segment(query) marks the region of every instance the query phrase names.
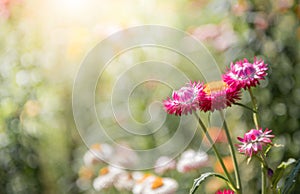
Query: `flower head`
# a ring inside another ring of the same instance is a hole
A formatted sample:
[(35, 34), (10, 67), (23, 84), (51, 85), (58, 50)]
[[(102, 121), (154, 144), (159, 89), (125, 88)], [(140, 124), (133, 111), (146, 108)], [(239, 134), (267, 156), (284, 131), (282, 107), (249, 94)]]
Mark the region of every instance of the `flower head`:
[(182, 153), (182, 154), (177, 164), (177, 168), (178, 172), (185, 173), (195, 169), (199, 169), (201, 167), (206, 165), (208, 161), (208, 156), (206, 152), (200, 151), (197, 152), (191, 149), (190, 149)]
[(173, 91), (172, 98), (167, 98), (167, 99), (163, 101), (164, 106), (167, 113), (181, 116), (181, 114), (186, 114), (191, 113), (199, 108), (199, 104), (198, 99), (199, 94), (203, 93), (203, 84), (198, 82), (189, 82), (183, 87), (176, 91)]
[(93, 182), (93, 186), (96, 191), (100, 191), (101, 190), (106, 189), (113, 186), (113, 183), (116, 182), (116, 181), (118, 177), (119, 176), (124, 173), (124, 171), (120, 169), (112, 167), (113, 166), (107, 166), (109, 167), (105, 167), (101, 169), (100, 169), (98, 177), (95, 178)]
[(143, 192), (143, 191), (147, 185), (151, 184), (151, 183), (155, 178), (155, 176), (151, 174), (147, 174), (147, 173), (141, 176), (139, 175), (136, 177), (133, 176), (133, 177), (136, 181), (134, 187), (132, 189), (133, 194), (142, 194)]
[(176, 161), (171, 158), (167, 156), (162, 156), (158, 158), (155, 164), (155, 172), (158, 174), (162, 174), (166, 172), (167, 171), (172, 170), (176, 168)]
[(133, 167), (137, 163), (139, 159), (137, 153), (127, 144), (123, 142), (118, 142), (118, 146), (115, 147), (114, 156), (111, 157), (111, 161), (116, 165), (123, 168), (129, 168)]
[(121, 173), (114, 182), (113, 184), (118, 191), (122, 191), (126, 190), (128, 191), (132, 190), (133, 186), (134, 186), (135, 180), (134, 180), (132, 175), (130, 173), (126, 172), (122, 173)]
[(252, 129), (248, 132), (244, 134), (244, 138), (238, 137), (237, 139), (243, 144), (239, 144), (237, 145), (238, 149), (239, 152), (244, 154), (247, 156), (252, 157), (253, 154), (257, 154), (258, 152), (263, 150), (263, 146), (265, 146), (272, 143), (272, 141), (270, 138), (276, 137), (273, 135), (269, 133), (273, 132), (267, 128), (266, 129), (263, 133), (262, 128), (258, 130), (256, 129)]
[(223, 81), (213, 81), (215, 82), (210, 82), (204, 85), (204, 90), (203, 88), (204, 93), (201, 93), (198, 97), (199, 101), (200, 109), (204, 111), (204, 112), (224, 109), (225, 108), (240, 99), (240, 90), (235, 87), (231, 85), (229, 85)]
[(101, 144), (95, 143), (97, 144), (93, 144), (90, 148), (84, 155), (83, 159), (86, 166), (91, 166), (95, 164), (100, 163), (107, 160), (112, 156), (113, 156), (114, 150), (110, 145), (106, 144)]
[(173, 179), (169, 178), (156, 177), (155, 179), (152, 179), (152, 181), (148, 183), (150, 184), (145, 185), (145, 187), (143, 191), (143, 193), (152, 194), (174, 194), (176, 191), (178, 187), (178, 183)]
[(234, 191), (233, 191), (229, 189), (228, 190), (226, 189), (222, 190), (224, 191), (219, 190), (215, 193), (218, 194), (234, 194)]
[(247, 89), (248, 88), (257, 86), (259, 84), (259, 80), (263, 80), (264, 78), (267, 74), (268, 67), (267, 66), (262, 59), (258, 60), (254, 57), (254, 62), (250, 63), (247, 59), (241, 60), (234, 63), (231, 63), (230, 68), (226, 70), (228, 71), (223, 75), (223, 80), (229, 85), (233, 85), (233, 87), (242, 88)]

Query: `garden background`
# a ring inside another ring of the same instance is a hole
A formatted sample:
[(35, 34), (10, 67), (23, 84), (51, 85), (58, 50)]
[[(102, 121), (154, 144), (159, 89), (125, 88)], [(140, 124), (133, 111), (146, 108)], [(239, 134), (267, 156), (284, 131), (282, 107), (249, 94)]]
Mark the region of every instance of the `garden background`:
[[(169, 26), (185, 31), (204, 43), (223, 70), (231, 61), (256, 56), (263, 58), (269, 66), (267, 79), (254, 91), (258, 99), (263, 127), (271, 128), (276, 136), (275, 143), (284, 145), (283, 147), (275, 148), (270, 153), (274, 165), (289, 158), (300, 159), (300, 25), (300, 3), (292, 0), (268, 0), (264, 1), (254, 0), (249, 1), (207, 0), (123, 1), (69, 0), (0, 0), (0, 190), (1, 194), (43, 193), (47, 194), (66, 193), (94, 193), (93, 189), (83, 190), (76, 183), (83, 156), (87, 149), (75, 126), (72, 113), (72, 91), (73, 83), (82, 61), (89, 50), (102, 40), (114, 32), (133, 26), (148, 24), (155, 24)], [(228, 118), (233, 130), (233, 136), (241, 136), (246, 130), (251, 128), (251, 112), (238, 107), (234, 107), (228, 111)], [(151, 97), (142, 87), (137, 96), (133, 96), (135, 104), (132, 114), (142, 121), (146, 119), (138, 114), (144, 111), (148, 103), (140, 99)], [(245, 171), (243, 181), (247, 184), (248, 194), (259, 178), (257, 169)], [(192, 184), (192, 179), (186, 178), (186, 182), (181, 184), (179, 193), (187, 193)], [(184, 61), (178, 61), (178, 67), (183, 69), (194, 79), (192, 70), (184, 69)], [(176, 117), (166, 120), (166, 125), (170, 126)], [(105, 87), (110, 87), (112, 78), (108, 77)], [(133, 57), (141, 57), (143, 51), (134, 53)], [(300, 193), (300, 184), (296, 184), (295, 193)], [(251, 100), (245, 95), (242, 102), (247, 103)], [(149, 148), (154, 145), (148, 142), (144, 147)], [(250, 164), (247, 168), (251, 169), (255, 164)]]

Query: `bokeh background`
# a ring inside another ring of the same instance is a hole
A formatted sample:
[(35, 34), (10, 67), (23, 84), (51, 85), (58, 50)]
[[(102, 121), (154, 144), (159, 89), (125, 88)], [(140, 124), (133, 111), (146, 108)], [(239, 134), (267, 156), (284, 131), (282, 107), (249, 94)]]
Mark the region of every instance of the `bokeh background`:
[[(276, 136), (275, 142), (285, 146), (271, 150), (272, 165), (275, 166), (291, 157), (300, 159), (300, 25), (300, 4), (293, 0), (235, 0), (167, 0), (163, 1), (147, 0), (136, 1), (70, 0), (0, 0), (0, 190), (0, 194), (21, 193), (43, 193), (47, 194), (66, 193), (95, 193), (92, 188), (82, 188), (76, 183), (83, 155), (87, 150), (76, 129), (72, 113), (72, 86), (81, 62), (87, 53), (91, 49), (100, 41), (114, 32), (133, 26), (147, 24), (156, 24), (170, 26), (189, 33), (205, 44), (223, 70), (233, 61), (244, 58), (262, 57), (269, 65), (268, 78), (254, 91), (258, 99), (263, 127), (271, 128)], [(253, 126), (250, 112), (239, 107), (233, 107), (228, 112), (228, 117), (233, 136), (240, 136)], [(252, 189), (257, 187), (258, 170), (253, 162), (250, 166), (242, 165), (244, 172), (243, 180), (246, 184), (247, 193), (255, 193)], [(140, 116), (138, 120), (148, 120), (139, 113), (147, 107), (147, 102), (138, 100), (147, 97), (147, 92), (152, 86), (147, 85), (133, 96), (134, 115)], [(173, 178), (177, 179), (181, 177), (181, 193), (186, 193), (197, 173), (181, 176), (175, 173)], [(171, 127), (177, 118), (172, 116), (166, 120), (166, 125)], [(133, 140), (145, 148), (153, 146), (150, 139), (146, 144)], [(214, 186), (215, 182), (208, 182), (205, 187), (208, 193), (210, 188)], [(112, 78), (106, 76), (106, 87), (110, 88)], [(242, 102), (246, 104), (251, 100), (244, 94)], [(294, 192), (300, 192), (299, 183)], [(172, 90), (163, 89), (169, 93), (162, 93), (169, 95)], [(184, 67), (184, 62), (180, 61), (176, 62)], [(190, 72), (193, 79), (198, 79)], [(142, 55), (139, 51), (134, 55)]]

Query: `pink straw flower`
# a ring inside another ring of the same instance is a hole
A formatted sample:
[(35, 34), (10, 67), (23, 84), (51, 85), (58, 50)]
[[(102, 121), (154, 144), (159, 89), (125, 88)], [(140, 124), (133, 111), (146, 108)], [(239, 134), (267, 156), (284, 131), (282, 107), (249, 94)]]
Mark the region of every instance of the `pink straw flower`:
[(233, 191), (229, 189), (228, 190), (224, 189), (223, 191), (219, 190), (215, 193), (218, 194), (234, 194), (234, 191)]
[(222, 81), (213, 81), (215, 82), (210, 82), (204, 85), (204, 96), (202, 93), (199, 95), (199, 99), (200, 109), (205, 112), (209, 111), (220, 110), (225, 108), (240, 99), (240, 90)]
[(165, 100), (163, 102), (165, 109), (168, 114), (173, 114), (181, 116), (182, 114), (186, 114), (191, 113), (199, 108), (199, 104), (198, 99), (199, 94), (203, 93), (203, 84), (198, 82), (189, 82), (183, 87), (176, 91), (173, 91), (172, 98), (168, 98)]
[(243, 144), (239, 144), (237, 145), (238, 149), (239, 152), (244, 154), (247, 156), (252, 157), (253, 154), (257, 154), (258, 152), (263, 150), (263, 146), (265, 146), (269, 144), (272, 144), (272, 140), (270, 138), (276, 137), (273, 135), (269, 133), (273, 132), (267, 128), (266, 129), (263, 133), (262, 128), (258, 129), (260, 130), (254, 129), (252, 129), (248, 132), (244, 134), (244, 138), (238, 137), (237, 139)]
[(223, 80), (229, 85), (233, 85), (233, 87), (242, 88), (247, 89), (248, 88), (257, 86), (259, 84), (259, 80), (263, 80), (264, 78), (267, 74), (268, 67), (267, 66), (262, 59), (258, 60), (257, 60), (255, 56), (253, 64), (251, 63), (246, 59), (238, 61), (234, 63), (231, 63), (230, 68), (226, 70), (228, 71), (223, 75)]

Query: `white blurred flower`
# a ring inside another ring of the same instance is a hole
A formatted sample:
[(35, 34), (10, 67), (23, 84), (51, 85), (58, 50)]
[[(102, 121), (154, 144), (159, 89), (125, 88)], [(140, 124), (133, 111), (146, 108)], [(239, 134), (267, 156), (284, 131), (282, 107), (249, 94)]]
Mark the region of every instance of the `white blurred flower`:
[(152, 184), (151, 183), (155, 178), (155, 176), (151, 174), (144, 174), (141, 178), (137, 179), (134, 186), (132, 190), (133, 194), (143, 194), (143, 191), (148, 184)]
[(169, 170), (172, 170), (176, 168), (176, 161), (169, 157), (165, 156), (160, 156), (162, 157), (159, 157), (155, 164), (155, 172), (158, 174), (162, 174)]
[(77, 186), (82, 190), (86, 190), (90, 187), (91, 181), (94, 175), (93, 169), (90, 168), (85, 166), (82, 166), (79, 171), (79, 177), (76, 181)]
[(178, 184), (175, 180), (170, 178), (165, 178), (157, 177), (151, 181), (150, 184), (147, 184), (144, 189), (142, 193), (143, 194), (174, 194), (178, 188)]
[(134, 166), (138, 161), (138, 157), (134, 150), (127, 145), (128, 144), (123, 143), (119, 143), (118, 146), (115, 147), (115, 153), (113, 159), (112, 157), (112, 161), (115, 165), (119, 165), (121, 167), (126, 168), (130, 168)]
[(108, 188), (113, 186), (113, 183), (117, 180), (118, 176), (126, 172), (122, 170), (114, 167), (108, 166), (109, 167), (102, 168), (99, 172), (99, 176), (95, 178), (93, 182), (93, 186), (96, 191), (100, 191), (100, 190)]
[(120, 191), (125, 190), (129, 191), (132, 190), (133, 187), (135, 183), (135, 181), (130, 173), (126, 172), (123, 173), (119, 175), (114, 183), (115, 188)]
[(201, 151), (196, 152), (196, 151), (190, 149), (182, 153), (182, 154), (177, 164), (177, 170), (182, 173), (185, 173), (195, 169), (197, 169), (207, 164), (208, 160), (209, 159), (207, 154), (205, 152)]
[(114, 150), (110, 145), (106, 144), (93, 144), (90, 149), (85, 154), (83, 158), (85, 166), (90, 166), (100, 162), (103, 161), (109, 160), (113, 155), (114, 154)]

